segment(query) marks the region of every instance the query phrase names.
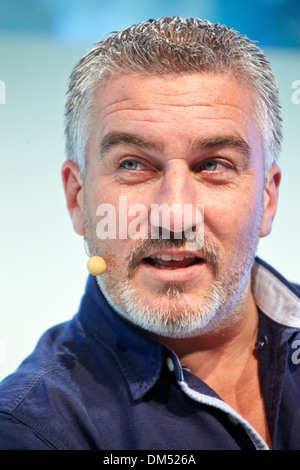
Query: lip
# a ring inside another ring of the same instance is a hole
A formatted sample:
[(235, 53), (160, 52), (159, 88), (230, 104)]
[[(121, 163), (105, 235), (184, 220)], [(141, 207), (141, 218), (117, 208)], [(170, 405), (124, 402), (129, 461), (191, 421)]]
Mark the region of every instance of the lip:
[(153, 251), (145, 256), (145, 254), (140, 260), (141, 263), (143, 259), (156, 256), (160, 256), (164, 255), (171, 256), (171, 257), (180, 255), (181, 256), (193, 258), (193, 257), (205, 260), (205, 258), (198, 252), (200, 251), (177, 250), (164, 249), (164, 250)]
[[(195, 279), (200, 276), (202, 277), (207, 266), (205, 260), (185, 268), (169, 269), (161, 269), (154, 266), (145, 262), (140, 263), (140, 267), (144, 272), (146, 276), (160, 282), (187, 282)], [(165, 250), (163, 253), (166, 254)], [(154, 256), (154, 254), (151, 255)]]

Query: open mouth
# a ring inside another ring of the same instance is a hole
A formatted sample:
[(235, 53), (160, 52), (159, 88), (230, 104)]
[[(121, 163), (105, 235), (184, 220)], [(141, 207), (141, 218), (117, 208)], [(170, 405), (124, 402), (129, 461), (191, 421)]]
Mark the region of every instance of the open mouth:
[(142, 262), (149, 265), (154, 266), (155, 268), (167, 270), (173, 270), (187, 268), (206, 261), (202, 258), (198, 257), (193, 254), (157, 254), (144, 258), (143, 258)]

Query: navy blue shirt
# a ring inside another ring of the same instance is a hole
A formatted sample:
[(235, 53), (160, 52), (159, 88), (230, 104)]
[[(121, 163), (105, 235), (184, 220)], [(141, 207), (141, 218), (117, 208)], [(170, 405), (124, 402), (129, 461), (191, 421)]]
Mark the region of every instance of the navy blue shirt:
[[(212, 389), (182, 366), (174, 352), (143, 334), (113, 311), (100, 292), (95, 278), (90, 276), (78, 313), (68, 322), (53, 327), (42, 336), (33, 352), (14, 373), (0, 383), (0, 449), (47, 449), (78, 450), (82, 449), (129, 450), (266, 449), (267, 445), (249, 423), (218, 396)], [(264, 400), (273, 449), (300, 449), (300, 312), (299, 291), (263, 262), (258, 259), (253, 268), (253, 292), (260, 312), (259, 329), (256, 347), (259, 351), (259, 363)]]

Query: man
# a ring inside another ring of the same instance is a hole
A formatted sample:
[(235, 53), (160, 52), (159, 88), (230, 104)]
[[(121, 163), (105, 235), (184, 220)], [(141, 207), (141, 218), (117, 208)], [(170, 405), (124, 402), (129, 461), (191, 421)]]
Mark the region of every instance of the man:
[[(280, 152), (281, 122), (278, 92), (272, 70), (263, 52), (247, 38), (226, 27), (200, 20), (174, 17), (147, 21), (114, 34), (98, 43), (76, 66), (71, 76), (66, 109), (66, 138), (67, 158), (62, 169), (67, 205), (75, 231), (85, 238), (90, 255), (103, 257), (107, 267), (102, 275), (90, 275), (78, 314), (69, 322), (54, 327), (43, 336), (32, 354), (13, 375), (3, 381), (0, 389), (1, 405), (0, 444), (3, 449), (174, 449), (300, 449), (300, 373), (297, 354), (300, 320), (299, 290), (255, 256), (259, 238), (269, 235), (276, 211), (281, 173), (277, 161)], [(193, 208), (185, 218), (185, 207)], [(158, 206), (163, 211), (153, 217)]]

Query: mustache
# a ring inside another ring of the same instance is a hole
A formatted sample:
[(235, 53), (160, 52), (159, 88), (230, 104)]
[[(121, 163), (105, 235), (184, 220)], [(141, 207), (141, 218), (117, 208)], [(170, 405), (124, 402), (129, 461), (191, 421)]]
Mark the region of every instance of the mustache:
[(163, 238), (162, 234), (160, 233), (158, 238), (154, 239), (140, 239), (133, 248), (131, 252), (126, 259), (128, 266), (128, 277), (131, 277), (139, 265), (142, 259), (147, 257), (156, 250), (160, 250), (176, 248), (184, 248), (191, 251), (196, 252), (199, 258), (203, 258), (208, 265), (213, 269), (215, 276), (217, 276), (218, 268), (220, 261), (219, 253), (216, 245), (203, 237), (200, 243), (196, 236), (192, 239), (190, 235), (186, 236), (184, 233), (181, 238), (175, 238), (174, 234), (170, 232), (170, 237), (167, 239)]

